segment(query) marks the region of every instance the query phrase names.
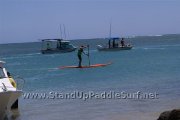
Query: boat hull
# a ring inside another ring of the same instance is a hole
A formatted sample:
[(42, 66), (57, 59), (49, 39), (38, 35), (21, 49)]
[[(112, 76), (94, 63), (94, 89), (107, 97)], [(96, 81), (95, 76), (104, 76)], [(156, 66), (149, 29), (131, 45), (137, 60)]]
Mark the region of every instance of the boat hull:
[(22, 95), (22, 91), (8, 91), (4, 92), (0, 92), (0, 99), (1, 97), (0, 102), (0, 120), (3, 120), (6, 115), (8, 115), (11, 109), (11, 107), (16, 100)]
[(76, 48), (72, 48), (74, 49), (61, 49), (63, 50), (59, 49), (55, 49), (45, 50), (41, 50), (41, 53), (44, 54), (50, 54), (59, 53), (63, 53), (72, 52), (76, 50)]
[(132, 46), (118, 47), (111, 48), (105, 47), (99, 45), (97, 48), (99, 51), (118, 51), (127, 50), (131, 50), (132, 48)]

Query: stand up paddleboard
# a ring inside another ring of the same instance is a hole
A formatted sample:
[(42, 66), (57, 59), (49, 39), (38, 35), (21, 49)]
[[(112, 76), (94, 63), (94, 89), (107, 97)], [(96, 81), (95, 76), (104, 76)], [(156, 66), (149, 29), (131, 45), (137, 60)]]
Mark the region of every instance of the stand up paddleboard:
[(100, 67), (104, 67), (113, 63), (111, 62), (104, 64), (96, 64), (90, 65), (90, 58), (89, 49), (89, 45), (87, 45), (88, 49), (88, 55), (87, 53), (89, 64), (88, 66), (80, 66), (82, 67), (76, 66), (63, 66), (59, 67), (60, 69), (71, 68), (81, 68), (79, 69), (86, 68), (93, 68)]
[(81, 68), (79, 69), (86, 68), (90, 68), (103, 67), (107, 66), (112, 64), (112, 62), (108, 62), (110, 63), (102, 64), (95, 64), (88, 66), (80, 66), (82, 67), (76, 66), (63, 66), (59, 67), (60, 69), (73, 68)]

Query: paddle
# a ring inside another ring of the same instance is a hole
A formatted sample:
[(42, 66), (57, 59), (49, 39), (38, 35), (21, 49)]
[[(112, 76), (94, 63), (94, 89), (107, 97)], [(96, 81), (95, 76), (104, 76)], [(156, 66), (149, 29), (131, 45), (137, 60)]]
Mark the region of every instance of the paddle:
[(87, 45), (88, 49), (88, 56), (87, 54), (89, 62), (89, 67), (90, 65), (90, 58), (89, 49), (89, 45)]

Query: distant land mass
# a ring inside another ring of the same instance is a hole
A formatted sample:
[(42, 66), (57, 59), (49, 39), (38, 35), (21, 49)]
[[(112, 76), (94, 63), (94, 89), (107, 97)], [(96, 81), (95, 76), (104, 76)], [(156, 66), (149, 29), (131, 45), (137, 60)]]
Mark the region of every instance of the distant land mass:
[[(180, 34), (164, 34), (162, 35), (151, 35), (137, 36), (123, 36), (123, 38), (125, 38), (129, 40), (131, 39), (134, 40), (138, 40), (142, 39), (147, 40), (153, 40), (159, 38), (166, 40), (169, 39), (167, 40), (175, 38), (177, 39), (178, 37), (180, 40)], [(78, 39), (68, 39), (66, 40), (73, 41), (85, 41), (83, 42), (88, 41), (95, 41), (93, 40), (99, 41), (103, 41), (101, 40), (105, 41), (109, 39), (110, 38), (106, 37), (104, 38), (95, 38), (81, 39), (82, 38)], [(37, 38), (37, 42), (31, 41), (33, 42), (18, 42), (18, 41), (14, 43), (1, 43), (4, 44), (14, 44), (18, 43), (16, 44), (21, 43), (38, 43), (42, 41), (40, 39), (42, 38)], [(54, 38), (46, 38), (49, 39), (56, 39)], [(122, 38), (121, 36), (118, 38)], [(58, 39), (60, 38), (55, 38)], [(117, 39), (117, 36), (116, 37)]]

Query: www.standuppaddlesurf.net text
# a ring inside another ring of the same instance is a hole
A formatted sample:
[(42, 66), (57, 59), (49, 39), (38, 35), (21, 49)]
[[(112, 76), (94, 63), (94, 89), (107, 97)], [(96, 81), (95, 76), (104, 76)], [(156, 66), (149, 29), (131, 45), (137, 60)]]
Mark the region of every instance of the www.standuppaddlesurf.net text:
[(111, 91), (106, 92), (108, 91), (99, 92), (91, 91), (83, 92), (85, 91), (81, 91), (63, 92), (51, 91), (49, 92), (27, 92), (27, 93), (25, 92), (22, 97), (24, 98), (22, 99), (42, 99), (40, 100), (47, 99), (80, 99), (84, 101), (88, 100), (97, 99), (157, 99), (159, 98), (159, 94), (156, 92), (143, 92), (139, 91), (133, 92), (119, 91), (121, 92)]

